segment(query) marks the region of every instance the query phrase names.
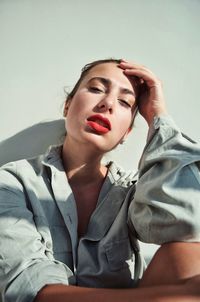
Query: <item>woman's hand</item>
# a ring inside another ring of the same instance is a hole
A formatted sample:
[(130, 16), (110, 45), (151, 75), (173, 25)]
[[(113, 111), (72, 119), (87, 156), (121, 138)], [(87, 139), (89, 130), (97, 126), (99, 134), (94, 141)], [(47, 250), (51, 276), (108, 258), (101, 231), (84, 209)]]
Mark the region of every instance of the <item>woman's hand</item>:
[(124, 70), (124, 74), (131, 78), (138, 87), (139, 94), (138, 99), (138, 105), (140, 114), (144, 117), (149, 126), (153, 120), (154, 116), (162, 115), (167, 113), (163, 92), (162, 85), (161, 81), (147, 68), (145, 66), (123, 60), (120, 61), (119, 67)]

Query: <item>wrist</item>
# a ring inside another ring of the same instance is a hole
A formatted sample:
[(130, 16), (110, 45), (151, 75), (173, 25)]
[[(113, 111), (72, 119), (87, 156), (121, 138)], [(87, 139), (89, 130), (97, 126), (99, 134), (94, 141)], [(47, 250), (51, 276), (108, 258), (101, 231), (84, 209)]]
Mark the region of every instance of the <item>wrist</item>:
[(168, 114), (167, 110), (155, 110), (157, 111), (153, 111), (145, 117), (146, 116), (143, 116), (145, 119), (147, 123), (149, 128), (151, 127), (151, 126), (154, 122), (155, 118), (163, 117), (164, 116), (168, 116)]

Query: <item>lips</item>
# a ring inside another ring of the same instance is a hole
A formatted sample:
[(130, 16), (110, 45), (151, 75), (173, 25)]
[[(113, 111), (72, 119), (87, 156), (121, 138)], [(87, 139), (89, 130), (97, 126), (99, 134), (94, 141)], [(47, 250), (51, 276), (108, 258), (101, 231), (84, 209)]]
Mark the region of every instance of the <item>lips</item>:
[(111, 130), (111, 126), (110, 121), (106, 118), (98, 114), (97, 115), (93, 115), (88, 118), (87, 120), (87, 124), (94, 130), (98, 133), (100, 134), (104, 134), (110, 131)]

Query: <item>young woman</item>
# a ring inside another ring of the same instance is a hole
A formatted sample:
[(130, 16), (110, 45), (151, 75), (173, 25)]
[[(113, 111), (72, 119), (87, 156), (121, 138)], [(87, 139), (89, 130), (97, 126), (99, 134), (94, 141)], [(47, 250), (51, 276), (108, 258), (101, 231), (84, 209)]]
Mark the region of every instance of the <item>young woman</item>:
[[(199, 300), (200, 248), (199, 242), (200, 236), (200, 175), (199, 170), (200, 150), (199, 146), (183, 135), (168, 115), (163, 95), (161, 82), (149, 69), (139, 64), (110, 59), (97, 61), (85, 66), (80, 78), (67, 98), (64, 109), (66, 120), (66, 137), (62, 146), (53, 147), (43, 156), (27, 160), (22, 160), (4, 165), (0, 171), (0, 284), (2, 301), (34, 302), (69, 301), (130, 301), (195, 301)], [(140, 161), (138, 178), (119, 169), (114, 163), (102, 164), (103, 155), (125, 140), (131, 130), (134, 118), (138, 109), (149, 125), (148, 141)], [(150, 265), (143, 275), (145, 267), (136, 238), (161, 245)]]

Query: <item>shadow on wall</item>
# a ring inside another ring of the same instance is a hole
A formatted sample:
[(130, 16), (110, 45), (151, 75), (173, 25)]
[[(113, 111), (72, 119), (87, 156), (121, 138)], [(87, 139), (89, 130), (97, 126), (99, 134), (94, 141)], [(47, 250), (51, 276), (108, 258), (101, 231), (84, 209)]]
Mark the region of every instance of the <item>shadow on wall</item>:
[(55, 145), (62, 144), (65, 136), (65, 132), (64, 119), (60, 119), (56, 120), (52, 120), (39, 123), (27, 128), (8, 138), (0, 142), (0, 166), (8, 162), (17, 160), (25, 158), (30, 158), (44, 153), (50, 145)]

